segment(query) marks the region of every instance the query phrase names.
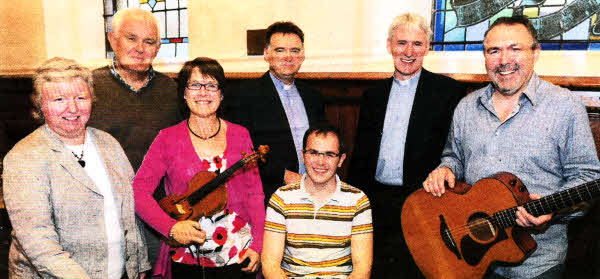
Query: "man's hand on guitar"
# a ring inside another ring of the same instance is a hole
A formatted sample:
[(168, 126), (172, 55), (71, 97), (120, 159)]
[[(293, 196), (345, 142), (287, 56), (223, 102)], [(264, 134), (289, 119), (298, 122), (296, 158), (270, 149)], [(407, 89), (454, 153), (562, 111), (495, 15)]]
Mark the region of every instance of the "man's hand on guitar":
[(200, 244), (200, 245), (204, 243), (206, 239), (206, 233), (202, 230), (200, 225), (197, 221), (186, 220), (177, 222), (171, 229), (169, 236), (170, 238), (183, 245), (188, 245), (192, 243)]
[(455, 184), (455, 177), (453, 173), (449, 168), (445, 167), (441, 167), (434, 170), (429, 174), (427, 178), (423, 183), (424, 190), (429, 193), (435, 196), (439, 197), (445, 193), (445, 182), (447, 182), (449, 187), (453, 188)]
[[(545, 231), (549, 225), (548, 221), (552, 219), (554, 212), (546, 215), (542, 215), (538, 217), (535, 217), (527, 212), (523, 207), (518, 207), (518, 211), (516, 213), (517, 218), (516, 221), (517, 224), (522, 227), (533, 228), (539, 233)], [(530, 198), (533, 200), (541, 199), (541, 196), (537, 194), (530, 194)]]

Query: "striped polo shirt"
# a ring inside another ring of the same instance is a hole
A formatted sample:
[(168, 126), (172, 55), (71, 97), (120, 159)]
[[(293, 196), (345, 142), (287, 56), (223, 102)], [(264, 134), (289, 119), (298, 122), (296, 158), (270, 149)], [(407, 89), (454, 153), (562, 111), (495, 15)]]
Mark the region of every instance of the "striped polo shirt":
[(316, 208), (304, 186), (305, 175), (300, 182), (281, 187), (272, 195), (267, 210), (265, 229), (271, 231), (286, 234), (285, 248), (281, 267), (290, 278), (305, 277), (345, 278), (353, 271), (351, 256), (351, 238), (352, 234), (373, 233), (370, 203), (367, 197), (362, 191), (343, 182), (342, 183), (336, 175), (337, 189), (326, 204), (318, 208)]

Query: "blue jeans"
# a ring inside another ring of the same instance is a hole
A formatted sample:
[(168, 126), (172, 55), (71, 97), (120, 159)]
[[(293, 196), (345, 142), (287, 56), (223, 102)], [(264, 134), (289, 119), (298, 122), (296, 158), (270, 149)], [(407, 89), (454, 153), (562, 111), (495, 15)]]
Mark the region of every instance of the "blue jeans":
[[(539, 275), (531, 279), (562, 279), (564, 274), (565, 266), (564, 264), (560, 264), (553, 267)], [(484, 276), (484, 279), (507, 279), (507, 278), (492, 272), (490, 272)]]

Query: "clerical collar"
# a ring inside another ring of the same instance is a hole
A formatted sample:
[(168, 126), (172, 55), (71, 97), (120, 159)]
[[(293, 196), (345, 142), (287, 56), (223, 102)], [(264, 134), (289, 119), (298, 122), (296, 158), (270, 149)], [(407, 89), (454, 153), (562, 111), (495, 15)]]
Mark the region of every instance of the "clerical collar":
[(125, 79), (119, 74), (116, 68), (116, 56), (109, 67), (110, 71), (114, 78), (132, 92), (136, 94), (141, 93), (144, 89), (148, 87), (155, 75), (155, 70), (154, 72), (153, 68), (151, 64), (149, 70), (149, 77), (147, 81), (139, 90), (135, 90), (135, 88), (127, 83)]
[(269, 74), (275, 86), (278, 90), (278, 91), (281, 90), (287, 91), (291, 89), (295, 86), (295, 81), (293, 81), (290, 85), (286, 84), (282, 81), (277, 78), (269, 72)]
[(400, 80), (395, 77), (395, 74), (393, 79), (396, 84), (401, 87), (412, 87), (410, 88), (416, 87), (417, 84), (421, 74), (421, 71), (419, 71), (416, 75), (409, 79), (405, 80)]

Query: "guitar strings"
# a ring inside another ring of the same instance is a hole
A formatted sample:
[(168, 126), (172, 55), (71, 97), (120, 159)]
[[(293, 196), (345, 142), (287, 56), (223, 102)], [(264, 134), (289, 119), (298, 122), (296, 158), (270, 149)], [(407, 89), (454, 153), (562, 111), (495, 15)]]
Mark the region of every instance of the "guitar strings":
[[(568, 207), (570, 202), (571, 206), (590, 199), (600, 194), (600, 181), (593, 181), (545, 197), (541, 199), (531, 201), (525, 204), (518, 206), (528, 207), (528, 212), (538, 216), (545, 212), (543, 202), (545, 202), (551, 209), (556, 208), (558, 209)], [(498, 218), (490, 217), (490, 220), (484, 218), (480, 218), (465, 225), (454, 227), (448, 227), (447, 231), (453, 234), (463, 234), (470, 232), (473, 234), (488, 232), (489, 224), (495, 229), (505, 229), (516, 225), (516, 216), (517, 206), (493, 213), (492, 216), (499, 215)], [(584, 198), (580, 192), (581, 187), (586, 189), (587, 195), (591, 198)], [(538, 203), (541, 208), (541, 214), (537, 209)], [(569, 198), (570, 201), (565, 200), (564, 198)], [(581, 202), (574, 202), (578, 199)], [(500, 226), (506, 224), (509, 226)]]

